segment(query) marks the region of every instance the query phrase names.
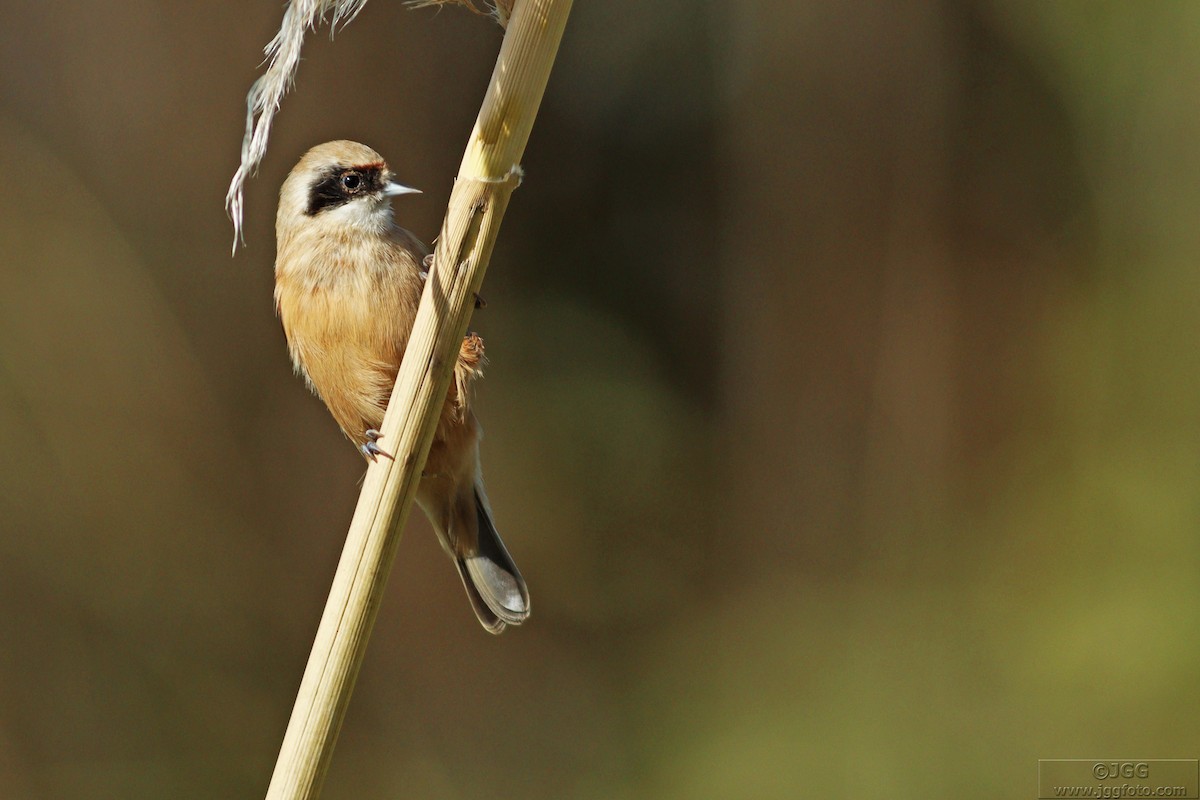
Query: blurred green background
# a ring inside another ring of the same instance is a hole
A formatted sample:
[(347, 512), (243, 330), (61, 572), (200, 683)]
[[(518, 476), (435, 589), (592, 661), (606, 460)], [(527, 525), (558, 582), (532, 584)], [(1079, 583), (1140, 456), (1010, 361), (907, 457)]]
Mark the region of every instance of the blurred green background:
[[(1200, 320), (1200, 4), (1176, 2), (604, 2), (577, 2), (483, 292), (490, 305), (474, 317), (492, 362), (478, 393), (484, 464), (497, 521), (532, 587), (532, 621), (498, 639), (482, 632), (423, 518), (409, 524), (323, 797), (560, 798), (1035, 797), (1038, 758), (1200, 757)], [(308, 146), (343, 136), (375, 146), (422, 195), (397, 202), (399, 219), (425, 239), (433, 237), (500, 41), (498, 28), (461, 10), (411, 11), (399, 2), (374, 2), (338, 36), (312, 35), (259, 176), (248, 185), (248, 245), (232, 259), (223, 196), (238, 159), (246, 93), (281, 16), (280, 2), (1, 2), (0, 60), (0, 798), (256, 798), (264, 793), (358, 490), (363, 462), (291, 371), (271, 300), (275, 195), (284, 175)]]

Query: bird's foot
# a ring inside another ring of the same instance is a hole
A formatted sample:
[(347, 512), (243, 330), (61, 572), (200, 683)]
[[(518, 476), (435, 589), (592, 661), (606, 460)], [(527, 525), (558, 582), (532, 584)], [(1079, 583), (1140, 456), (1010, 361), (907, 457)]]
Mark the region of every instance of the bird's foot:
[(476, 332), (468, 332), (460, 346), (459, 361), (459, 367), (469, 373), (469, 377), (477, 377), (482, 367), (486, 362), (484, 343), (482, 338)]
[(360, 450), (369, 461), (377, 461), (377, 456), (382, 456), (394, 461), (394, 457), (378, 446), (377, 441), (383, 436), (377, 429), (368, 429), (364, 433), (368, 441), (360, 445)]

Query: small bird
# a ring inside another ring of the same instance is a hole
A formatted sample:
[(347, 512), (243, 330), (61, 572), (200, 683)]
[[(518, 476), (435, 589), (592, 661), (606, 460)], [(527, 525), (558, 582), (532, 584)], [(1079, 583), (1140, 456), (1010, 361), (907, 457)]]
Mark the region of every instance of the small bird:
[[(415, 318), (426, 275), (428, 248), (394, 221), (390, 198), (419, 191), (400, 185), (380, 154), (363, 144), (341, 140), (315, 146), (302, 157), (282, 185), (276, 223), (277, 245), (275, 300), (295, 369), (324, 402), (342, 430), (368, 460), (391, 456), (378, 444), (379, 430)], [(476, 615), (486, 630), (497, 634), (529, 617), (530, 603), (526, 584), (496, 531), (482, 481), (478, 451), (481, 429), (469, 405), (468, 388), (484, 363), (482, 340), (473, 333), (464, 338), (451, 386), (438, 425), (416, 498), (430, 519), (444, 549), (453, 558)]]

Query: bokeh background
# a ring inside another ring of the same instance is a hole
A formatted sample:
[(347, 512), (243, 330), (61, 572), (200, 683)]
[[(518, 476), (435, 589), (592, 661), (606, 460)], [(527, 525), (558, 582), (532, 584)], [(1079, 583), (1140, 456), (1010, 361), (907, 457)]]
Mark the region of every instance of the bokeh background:
[[(577, 3), (483, 291), (490, 305), (474, 317), (492, 362), (478, 393), (486, 473), (499, 525), (533, 589), (531, 623), (496, 639), (482, 633), (424, 519), (410, 522), (326, 786), (325, 798), (558, 798), (1035, 797), (1038, 758), (1200, 757), (1200, 224), (1200, 4), (1178, 2), (856, 2), (611, 0)], [(459, 10), (415, 10), (378, 0), (335, 37), (312, 35), (259, 176), (248, 185), (248, 245), (233, 258), (222, 198), (238, 159), (246, 93), (281, 16), (280, 2), (2, 0), (0, 66), (0, 798), (251, 798), (263, 796), (357, 494), (363, 462), (291, 371), (271, 302), (275, 192), (308, 146), (343, 136), (374, 145), (422, 195), (396, 204), (403, 224), (433, 237), (501, 38), (494, 24)]]

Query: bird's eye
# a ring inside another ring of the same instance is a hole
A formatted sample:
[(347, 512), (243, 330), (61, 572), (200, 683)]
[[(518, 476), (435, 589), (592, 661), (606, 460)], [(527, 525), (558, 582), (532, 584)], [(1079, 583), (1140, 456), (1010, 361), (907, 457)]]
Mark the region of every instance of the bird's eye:
[(343, 189), (349, 193), (356, 193), (362, 188), (363, 182), (363, 178), (361, 174), (355, 171), (348, 171), (341, 176), (340, 182)]

